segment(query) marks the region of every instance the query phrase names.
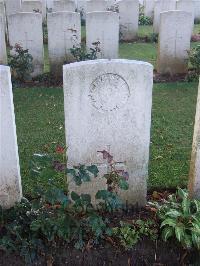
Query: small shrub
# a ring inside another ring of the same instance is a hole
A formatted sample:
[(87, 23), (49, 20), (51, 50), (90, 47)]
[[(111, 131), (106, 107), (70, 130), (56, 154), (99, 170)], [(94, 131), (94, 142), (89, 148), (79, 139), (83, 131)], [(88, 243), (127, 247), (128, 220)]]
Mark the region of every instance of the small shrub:
[(196, 248), (200, 250), (200, 201), (196, 200), (190, 199), (187, 191), (179, 188), (176, 195), (171, 195), (167, 201), (164, 201), (164, 204), (160, 204), (156, 203), (155, 205), (158, 211), (157, 214), (161, 221), (162, 235), (163, 239), (166, 241), (170, 238), (176, 238), (178, 242), (180, 242), (183, 247), (188, 248)]
[(194, 69), (195, 69), (196, 73), (200, 74), (198, 73), (200, 73), (200, 45), (198, 45), (194, 48), (193, 48), (188, 52), (189, 56), (189, 61)]
[(150, 42), (154, 43), (158, 43), (158, 34), (156, 33), (152, 33), (150, 36)]
[(140, 13), (139, 18), (139, 25), (152, 25), (153, 23), (153, 22), (152, 18), (149, 17), (144, 15), (144, 13)]
[(199, 18), (195, 18), (194, 23), (195, 24), (200, 24), (200, 19)]
[(82, 46), (74, 46), (74, 47), (70, 49), (70, 51), (72, 55), (75, 59), (75, 61), (80, 62), (80, 61), (93, 60), (97, 59), (97, 55), (100, 51), (99, 45), (101, 44), (98, 42), (95, 43), (93, 43), (93, 47), (91, 47), (89, 53), (87, 50), (86, 46), (83, 44), (80, 45)]
[(11, 68), (12, 78), (15, 80), (22, 82), (24, 82), (31, 79), (31, 74), (33, 71), (34, 70), (33, 65), (33, 58), (30, 53), (29, 55), (28, 49), (25, 49), (24, 51), (23, 47), (16, 43), (14, 47), (11, 47), (11, 50), (14, 50), (15, 53), (13, 54), (9, 54), (8, 59), (8, 63)]

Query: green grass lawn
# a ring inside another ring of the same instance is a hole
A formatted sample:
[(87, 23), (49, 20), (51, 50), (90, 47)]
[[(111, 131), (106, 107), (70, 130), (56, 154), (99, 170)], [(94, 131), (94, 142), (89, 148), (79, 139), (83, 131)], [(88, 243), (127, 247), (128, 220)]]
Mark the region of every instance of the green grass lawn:
[[(153, 94), (153, 110), (152, 121), (151, 144), (149, 182), (149, 188), (155, 187), (159, 188), (168, 187), (174, 187), (178, 185), (186, 185), (188, 173), (192, 139), (193, 124), (194, 120), (196, 99), (197, 87), (197, 83), (169, 83), (167, 84), (155, 84)], [(61, 88), (21, 88), (14, 90), (14, 97), (19, 150), (23, 188), (25, 194), (30, 194), (36, 185), (36, 180), (31, 177), (29, 173), (29, 163), (33, 153), (52, 152), (53, 148), (58, 144), (65, 145), (64, 131), (63, 92)], [(42, 184), (45, 186), (45, 179)]]

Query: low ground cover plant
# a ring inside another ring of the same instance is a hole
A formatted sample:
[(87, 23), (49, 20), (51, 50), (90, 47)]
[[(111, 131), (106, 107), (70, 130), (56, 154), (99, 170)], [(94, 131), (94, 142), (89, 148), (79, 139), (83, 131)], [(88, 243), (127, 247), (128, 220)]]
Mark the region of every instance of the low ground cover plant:
[[(128, 184), (129, 174), (125, 171), (116, 169), (113, 156), (105, 150), (99, 151), (103, 157), (108, 166), (109, 171), (102, 177), (98, 177), (99, 171), (97, 165), (78, 165), (71, 168), (66, 167), (65, 149), (59, 146), (56, 149), (56, 155), (52, 156), (48, 154), (35, 154), (30, 164), (33, 177), (36, 181), (41, 178), (45, 178), (47, 184), (44, 189), (38, 182), (38, 187), (33, 198), (23, 198), (22, 201), (9, 210), (0, 209), (0, 250), (4, 250), (8, 252), (17, 252), (24, 258), (27, 263), (32, 263), (41, 256), (52, 254), (54, 249), (68, 245), (80, 250), (89, 249), (96, 246), (103, 245), (107, 242), (111, 243), (116, 247), (128, 250), (132, 249), (139, 241), (144, 241), (149, 238), (152, 241), (157, 241), (160, 237), (160, 230), (164, 240), (172, 239), (176, 239), (184, 248), (189, 249), (193, 248), (200, 249), (200, 218), (199, 216), (200, 202), (196, 200), (190, 200), (186, 191), (179, 189), (177, 194), (170, 196), (168, 200), (164, 200), (161, 202), (151, 202), (148, 208), (153, 209), (145, 219), (140, 217), (133, 218), (129, 215), (128, 219), (126, 215), (130, 210), (126, 208), (119, 196), (120, 190), (129, 190)], [(67, 187), (69, 174), (73, 182), (80, 187), (82, 183), (89, 182), (94, 178), (105, 178), (107, 183), (107, 189), (97, 191), (96, 196), (96, 205), (94, 206), (91, 195), (83, 193), (79, 194), (75, 191), (69, 192)], [(66, 188), (62, 190), (56, 180), (62, 177), (66, 182)], [(120, 219), (113, 219), (118, 212), (121, 213)]]
[(162, 237), (166, 241), (171, 238), (175, 239), (184, 247), (189, 249), (194, 248), (200, 249), (200, 201), (194, 199), (190, 199), (187, 191), (179, 188), (176, 194), (169, 196), (168, 200), (164, 200), (163, 204), (156, 203), (152, 204), (157, 208), (157, 215), (161, 222)]

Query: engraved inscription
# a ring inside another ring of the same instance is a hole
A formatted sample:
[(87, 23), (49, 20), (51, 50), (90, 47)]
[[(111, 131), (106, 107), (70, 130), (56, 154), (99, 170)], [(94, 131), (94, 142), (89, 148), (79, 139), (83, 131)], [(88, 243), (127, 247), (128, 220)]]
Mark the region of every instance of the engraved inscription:
[(111, 73), (107, 73), (97, 77), (92, 83), (90, 87), (90, 92), (89, 96), (92, 102), (92, 105), (97, 109), (101, 111), (113, 111), (119, 109), (124, 106), (127, 102), (129, 97), (130, 97), (130, 92), (129, 87), (125, 80), (120, 76), (117, 74)]

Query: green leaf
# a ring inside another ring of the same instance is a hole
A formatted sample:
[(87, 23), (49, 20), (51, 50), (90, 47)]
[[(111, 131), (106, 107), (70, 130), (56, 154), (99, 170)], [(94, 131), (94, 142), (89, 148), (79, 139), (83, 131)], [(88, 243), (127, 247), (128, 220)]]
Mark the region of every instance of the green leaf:
[(187, 191), (180, 188), (179, 187), (177, 193), (178, 195), (181, 199), (188, 198), (188, 192)]
[(124, 178), (120, 178), (119, 183), (119, 187), (123, 190), (128, 190), (129, 186), (129, 185), (125, 179)]
[(72, 191), (71, 194), (71, 199), (74, 201), (76, 201), (80, 199), (80, 197), (76, 192)]
[(76, 173), (75, 169), (71, 169), (67, 168), (66, 171), (67, 174), (72, 174), (70, 175), (75, 176), (76, 174)]
[(87, 194), (81, 194), (81, 196), (82, 200), (88, 203), (88, 204), (91, 203), (91, 195)]
[(171, 210), (164, 215), (169, 216), (172, 218), (177, 218), (183, 215), (181, 214), (183, 213), (178, 212), (180, 211), (175, 210)]
[(162, 237), (164, 241), (166, 241), (171, 237), (172, 237), (174, 233), (174, 229), (171, 227), (165, 227), (162, 231)]
[(41, 227), (41, 221), (40, 220), (37, 220), (33, 221), (30, 225), (30, 229), (35, 232), (39, 230)]
[(185, 225), (181, 224), (180, 226), (176, 226), (175, 228), (175, 232), (176, 238), (177, 238), (180, 243), (182, 239), (182, 238), (186, 237), (184, 235), (185, 231), (183, 226)]
[(191, 203), (190, 199), (186, 197), (187, 198), (183, 198), (182, 205), (183, 213), (185, 216), (190, 215), (190, 207)]
[(106, 190), (99, 190), (96, 194), (95, 198), (98, 199), (103, 199), (103, 200), (107, 199), (108, 195), (109, 197), (109, 192)]
[(99, 172), (99, 171), (96, 165), (90, 165), (92, 166), (87, 166), (86, 170), (87, 168), (87, 172), (88, 171), (94, 175), (94, 177), (98, 177), (97, 176)]
[(161, 224), (161, 228), (164, 226), (168, 225), (172, 227), (175, 227), (176, 225), (176, 221), (170, 218), (168, 218), (164, 220)]

